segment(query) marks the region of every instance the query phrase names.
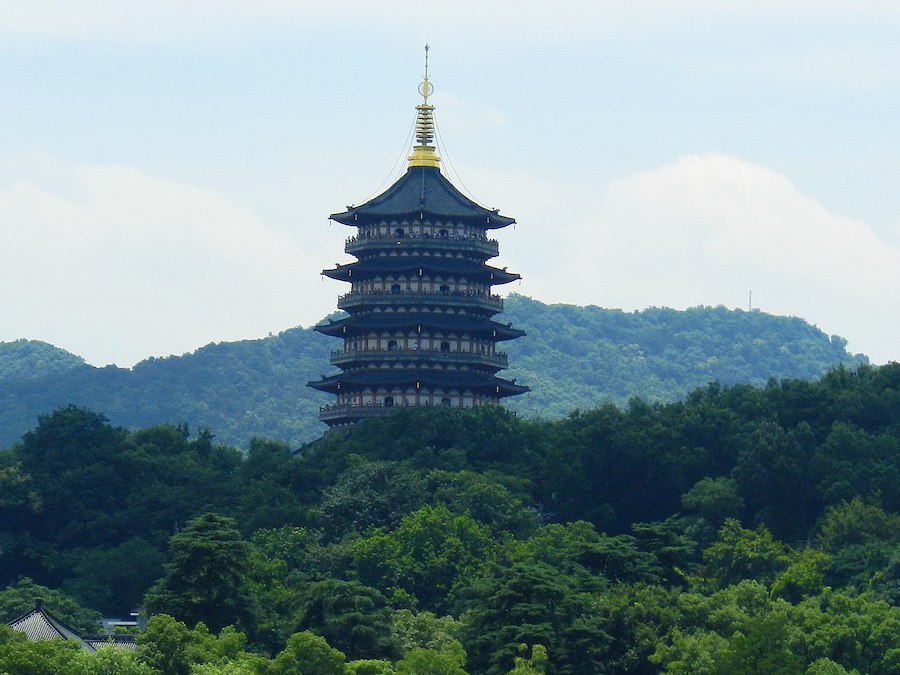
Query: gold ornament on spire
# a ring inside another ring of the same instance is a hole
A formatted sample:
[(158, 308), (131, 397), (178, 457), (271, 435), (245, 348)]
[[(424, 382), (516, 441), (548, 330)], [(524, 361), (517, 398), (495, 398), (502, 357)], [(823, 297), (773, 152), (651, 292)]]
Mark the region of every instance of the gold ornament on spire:
[(412, 154), (408, 157), (409, 167), (428, 167), (439, 168), (440, 159), (433, 144), (435, 127), (433, 116), (434, 106), (428, 103), (428, 99), (433, 93), (434, 89), (428, 78), (428, 56), (429, 46), (425, 44), (425, 71), (423, 80), (419, 85), (418, 90), (423, 99), (422, 103), (416, 107), (417, 112), (416, 127), (416, 139), (417, 143), (413, 148)]

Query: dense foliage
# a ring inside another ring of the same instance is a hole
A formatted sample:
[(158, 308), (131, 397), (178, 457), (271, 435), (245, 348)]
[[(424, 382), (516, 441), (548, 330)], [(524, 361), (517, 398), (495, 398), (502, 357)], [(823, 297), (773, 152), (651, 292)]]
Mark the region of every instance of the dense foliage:
[(211, 432), (162, 425), (132, 432), (112, 425), (100, 414), (70, 405), (50, 413), (0, 457), (0, 582), (0, 619), (8, 621), (40, 593), (49, 608), (72, 621), (90, 620), (78, 605), (105, 612), (123, 612), (144, 601), (153, 615), (135, 653), (87, 657), (60, 645), (32, 645), (0, 629), (0, 672), (500, 674), (663, 673), (897, 673), (900, 663), (900, 364), (834, 369), (817, 381), (771, 380), (763, 387), (706, 385), (675, 403), (632, 401), (624, 408), (608, 404), (554, 421), (530, 420), (493, 407), (467, 411), (411, 409), (327, 436), (293, 453), (282, 443), (256, 439), (246, 454), (215, 443)]
[[(559, 419), (576, 409), (588, 409), (610, 402), (623, 406), (635, 395), (649, 402), (676, 400), (709, 381), (764, 386), (769, 377), (815, 379), (838, 363), (854, 367), (866, 361), (865, 357), (848, 355), (843, 338), (830, 337), (800, 319), (705, 306), (684, 311), (656, 308), (634, 313), (590, 307), (545, 304), (512, 294), (499, 318), (527, 330), (527, 337), (501, 345), (509, 352), (511, 367), (506, 375), (530, 386), (533, 391), (509, 402), (512, 409), (525, 416)], [(307, 329), (296, 328), (265, 339), (210, 345), (184, 356), (145, 360), (131, 369), (90, 367), (71, 355), (38, 342), (0, 343), (0, 447), (12, 444), (32, 425), (36, 417), (71, 403), (102, 411), (116, 424), (135, 429), (166, 422), (215, 429), (219, 441), (245, 449), (253, 436), (275, 437), (295, 447), (320, 436), (324, 428), (316, 419), (318, 407), (332, 398), (304, 386), (330, 370), (328, 355), (340, 342)]]
[(16, 341), (0, 343), (0, 381), (9, 380), (37, 380), (56, 375), (60, 375), (85, 364), (82, 358), (43, 342), (21, 339)]
[(682, 311), (658, 307), (632, 312), (588, 306), (548, 305), (516, 294), (508, 297), (504, 315), (527, 331), (527, 337), (503, 345), (510, 355), (510, 375), (528, 384), (533, 392), (511, 400), (510, 407), (525, 415), (559, 418), (576, 409), (588, 409), (610, 402), (623, 406), (635, 395), (649, 402), (676, 400), (713, 380), (723, 385), (746, 384), (763, 387), (770, 378), (816, 379), (838, 363), (853, 366), (869, 362), (861, 355), (851, 356), (846, 350), (847, 341), (838, 336), (829, 336), (797, 317), (779, 317), (756, 311), (730, 310), (724, 307), (697, 307)]

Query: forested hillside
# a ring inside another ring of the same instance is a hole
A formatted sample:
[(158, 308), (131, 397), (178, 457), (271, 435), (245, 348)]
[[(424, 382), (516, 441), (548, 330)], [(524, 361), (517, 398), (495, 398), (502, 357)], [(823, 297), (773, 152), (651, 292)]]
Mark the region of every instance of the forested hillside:
[(101, 414), (70, 406), (47, 415), (12, 448), (0, 454), (0, 568), (2, 621), (30, 608), (36, 596), (76, 626), (91, 622), (91, 611), (123, 612), (143, 601), (153, 615), (135, 653), (92, 657), (60, 647), (35, 648), (0, 628), (0, 672), (163, 673), (508, 674), (654, 673), (729, 674), (811, 673), (888, 675), (900, 665), (900, 363), (882, 367), (838, 368), (817, 381), (771, 381), (765, 387), (711, 385), (692, 391), (682, 402), (654, 403), (633, 399), (625, 409), (610, 404), (554, 421), (528, 420), (493, 406), (469, 411), (411, 409), (308, 444), (297, 455), (279, 441), (255, 440), (247, 454), (213, 442), (213, 435), (166, 425), (131, 431), (111, 425)]
[(775, 316), (756, 311), (729, 310), (724, 307), (697, 307), (682, 311), (658, 307), (630, 313), (592, 306), (548, 305), (515, 294), (506, 301), (506, 311), (502, 316), (528, 331), (526, 337), (503, 345), (510, 355), (509, 375), (529, 385), (533, 392), (510, 400), (509, 407), (530, 416), (562, 417), (574, 410), (592, 408), (609, 401), (624, 406), (634, 395), (648, 401), (672, 401), (682, 398), (687, 392), (714, 380), (724, 385), (741, 384), (764, 386), (770, 378), (816, 379), (836, 364), (854, 365), (868, 362), (868, 358), (846, 352), (847, 341), (838, 336), (829, 336), (800, 318)]
[[(632, 313), (598, 308), (544, 304), (515, 294), (508, 299), (502, 319), (527, 330), (528, 336), (502, 345), (511, 354), (509, 376), (530, 386), (533, 392), (509, 401), (510, 408), (528, 417), (560, 418), (576, 409), (588, 409), (610, 401), (624, 406), (633, 395), (648, 401), (671, 401), (710, 381), (764, 385), (770, 377), (815, 379), (837, 364), (854, 366), (867, 360), (847, 353), (843, 339), (829, 336), (800, 319), (715, 307), (686, 310), (652, 309)], [(135, 429), (165, 422), (215, 430), (217, 440), (246, 449), (253, 436), (277, 439), (296, 447), (321, 435), (324, 428), (317, 420), (318, 407), (332, 398), (304, 386), (330, 370), (328, 355), (340, 342), (299, 327), (265, 339), (208, 345), (190, 355), (147, 360), (130, 369), (90, 367), (78, 358), (43, 343), (22, 341), (0, 344), (0, 448), (14, 442), (35, 423), (37, 416), (71, 403), (102, 411), (116, 424)]]

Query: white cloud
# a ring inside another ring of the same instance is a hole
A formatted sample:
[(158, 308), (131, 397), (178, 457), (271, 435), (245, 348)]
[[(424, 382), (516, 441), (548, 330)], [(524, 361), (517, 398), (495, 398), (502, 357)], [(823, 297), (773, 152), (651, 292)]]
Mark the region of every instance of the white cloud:
[[(20, 338), (43, 339), (85, 357), (90, 362), (101, 365), (111, 361), (126, 366), (148, 356), (187, 352), (212, 341), (252, 338), (318, 318), (329, 311), (333, 298), (322, 297), (316, 273), (325, 254), (307, 250), (295, 237), (273, 229), (220, 194), (151, 176), (129, 167), (67, 164), (47, 158), (36, 162), (32, 156), (26, 177), (0, 184), (0, 213), (4, 213), (4, 253), (0, 274), (0, 287), (13, 290), (3, 293), (0, 341)], [(36, 167), (53, 166), (43, 178)]]
[(686, 156), (671, 165), (622, 179), (608, 186), (592, 213), (564, 226), (565, 235), (555, 241), (565, 255), (550, 255), (549, 260), (565, 261), (537, 273), (551, 300), (635, 309), (651, 306), (689, 307), (703, 304), (745, 308), (752, 290), (754, 306), (770, 313), (801, 316), (826, 331), (848, 337), (851, 349), (866, 353), (876, 362), (899, 359), (900, 336), (900, 249), (879, 239), (866, 224), (830, 213), (815, 201), (799, 193), (788, 179), (763, 168), (725, 155)]

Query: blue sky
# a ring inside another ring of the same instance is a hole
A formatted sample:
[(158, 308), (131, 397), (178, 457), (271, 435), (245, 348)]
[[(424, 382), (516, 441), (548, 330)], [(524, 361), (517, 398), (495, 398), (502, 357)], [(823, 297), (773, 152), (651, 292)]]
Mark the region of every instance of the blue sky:
[(310, 326), (333, 309), (342, 284), (321, 279), (318, 271), (340, 260), (347, 228), (327, 222), (327, 215), (366, 199), (403, 170), (426, 40), (431, 44), (431, 71), (445, 173), (474, 198), (517, 218), (518, 226), (501, 231), (501, 263), (523, 274), (523, 282), (507, 288), (546, 301), (640, 309), (648, 306), (749, 305), (777, 314), (801, 316), (880, 363), (900, 357), (900, 8), (889, 2), (560, 2), (331, 2), (52, 2), (0, 3), (0, 228), (5, 242), (0, 270), (0, 340), (43, 339), (102, 365), (190, 351), (211, 342), (264, 336), (297, 325)]

